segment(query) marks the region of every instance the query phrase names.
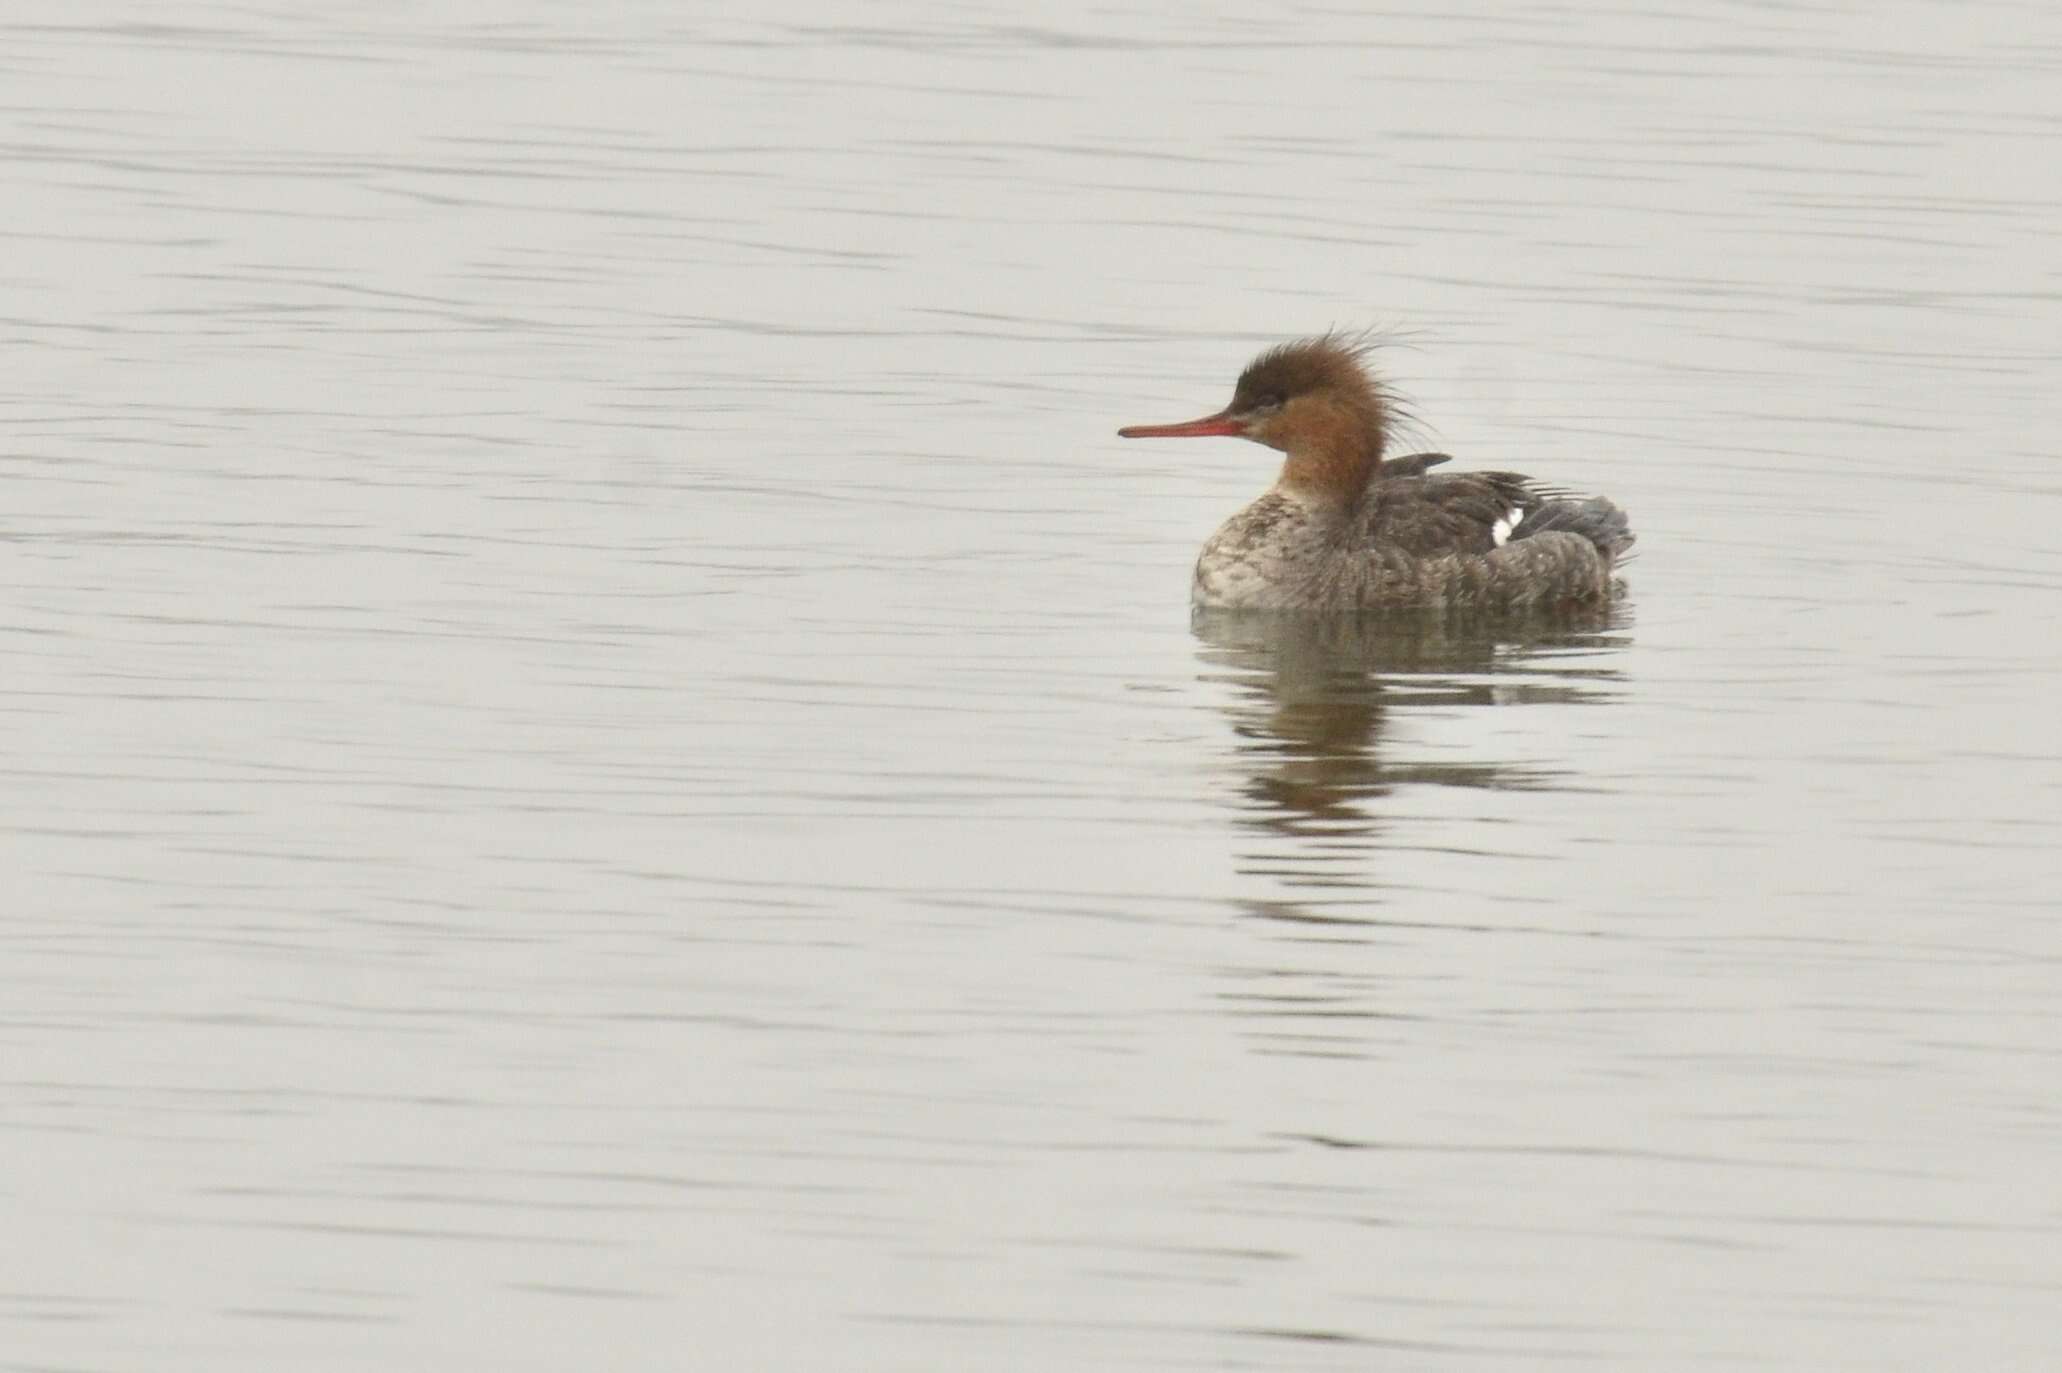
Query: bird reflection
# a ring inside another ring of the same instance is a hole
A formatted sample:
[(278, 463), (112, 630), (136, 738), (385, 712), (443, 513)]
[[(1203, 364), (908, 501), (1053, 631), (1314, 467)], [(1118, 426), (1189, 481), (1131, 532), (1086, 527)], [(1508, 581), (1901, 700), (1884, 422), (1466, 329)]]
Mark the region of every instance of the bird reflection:
[[(1324, 617), (1198, 611), (1192, 624), (1207, 678), (1234, 688), (1226, 708), (1239, 744), (1248, 827), (1281, 840), (1241, 858), (1241, 870), (1299, 888), (1368, 888), (1377, 879), (1364, 859), (1382, 822), (1380, 799), (1408, 786), (1526, 789), (1554, 786), (1556, 774), (1535, 764), (1499, 758), (1385, 760), (1383, 736), (1401, 712), (1417, 707), (1441, 708), (1609, 702), (1615, 695), (1620, 672), (1611, 665), (1615, 650), (1627, 642), (1630, 609), (1624, 602), (1523, 616)], [(1255, 904), (1255, 913), (1290, 919), (1328, 919), (1292, 899)]]

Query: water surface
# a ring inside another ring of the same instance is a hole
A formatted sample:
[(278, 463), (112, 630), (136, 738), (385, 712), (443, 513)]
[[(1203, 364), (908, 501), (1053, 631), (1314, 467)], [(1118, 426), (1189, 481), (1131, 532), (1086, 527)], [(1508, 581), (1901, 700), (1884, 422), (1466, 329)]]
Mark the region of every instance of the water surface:
[[(1719, 6), (1699, 16), (1544, 5), (1195, 15), (1065, 4), (1008, 19), (922, 2), (725, 20), (644, 6), (281, 9), (26, 9), (0, 24), (12, 197), (0, 283), (8, 583), (6, 1010), (0, 1017), (0, 1370), (1299, 1368), (2033, 1368), (2061, 1342), (2056, 869), (2062, 838), (2062, 478), (2056, 470), (2062, 28), (2043, 5)], [(1187, 567), (1210, 528), (1267, 482), (1267, 453), (1234, 443), (1120, 444), (1115, 426), (1215, 409), (1248, 354), (1291, 334), (1373, 324), (1422, 444), (1617, 498), (1643, 541), (1618, 606), (1545, 621), (1302, 625), (1188, 617)]]

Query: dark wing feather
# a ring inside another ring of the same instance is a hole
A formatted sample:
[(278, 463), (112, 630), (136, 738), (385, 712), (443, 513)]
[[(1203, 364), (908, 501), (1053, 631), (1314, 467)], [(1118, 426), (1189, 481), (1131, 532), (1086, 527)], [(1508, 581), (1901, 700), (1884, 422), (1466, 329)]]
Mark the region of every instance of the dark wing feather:
[(1430, 467), (1450, 461), (1452, 455), (1436, 452), (1421, 452), (1382, 460), (1377, 471), (1377, 479), (1424, 476)]
[(1367, 543), (1421, 557), (1487, 553), (1496, 547), (1493, 528), (1515, 510), (1529, 512), (1540, 507), (1544, 495), (1525, 477), (1505, 471), (1385, 479), (1371, 485), (1363, 518), (1363, 535)]

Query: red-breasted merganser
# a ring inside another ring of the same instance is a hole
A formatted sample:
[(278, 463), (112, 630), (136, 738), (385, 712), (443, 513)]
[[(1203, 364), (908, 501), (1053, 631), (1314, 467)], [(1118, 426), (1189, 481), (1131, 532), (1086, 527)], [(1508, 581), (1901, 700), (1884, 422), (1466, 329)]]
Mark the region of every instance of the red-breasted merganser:
[(1449, 606), (1509, 609), (1600, 600), (1611, 595), (1614, 569), (1635, 543), (1625, 513), (1603, 497), (1573, 497), (1509, 472), (1424, 475), (1444, 454), (1423, 454), (1383, 461), (1392, 398), (1363, 365), (1366, 345), (1330, 335), (1275, 347), (1256, 359), (1240, 374), (1231, 404), (1215, 414), (1181, 424), (1126, 427), (1121, 437), (1238, 436), (1281, 450), (1287, 455), (1273, 488), (1226, 522), (1205, 544), (1195, 569), (1191, 601), (1204, 608), (1333, 611)]

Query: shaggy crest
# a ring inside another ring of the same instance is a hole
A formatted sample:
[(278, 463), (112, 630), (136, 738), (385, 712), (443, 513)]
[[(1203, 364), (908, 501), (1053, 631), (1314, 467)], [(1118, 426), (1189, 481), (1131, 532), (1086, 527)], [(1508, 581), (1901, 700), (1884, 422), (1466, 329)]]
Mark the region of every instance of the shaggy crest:
[(1336, 332), (1275, 346), (1251, 362), (1239, 376), (1230, 410), (1236, 414), (1264, 405), (1281, 403), (1300, 395), (1326, 390), (1363, 402), (1370, 409), (1387, 413), (1392, 401), (1385, 388), (1370, 375), (1363, 364), (1378, 342), (1369, 335), (1341, 335)]

